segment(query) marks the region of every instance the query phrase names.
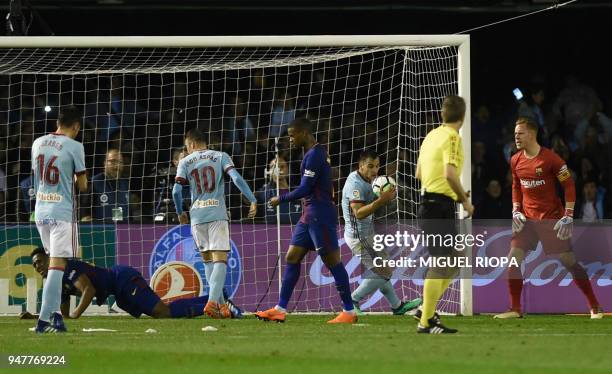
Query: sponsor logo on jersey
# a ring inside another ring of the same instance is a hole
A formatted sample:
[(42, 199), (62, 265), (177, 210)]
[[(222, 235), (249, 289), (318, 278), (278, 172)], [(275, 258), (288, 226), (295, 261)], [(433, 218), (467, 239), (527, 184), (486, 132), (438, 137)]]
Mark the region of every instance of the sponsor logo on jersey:
[(545, 180), (527, 180), (521, 179), (520, 182), (522, 187), (529, 189), (539, 187), (545, 185)]
[[(151, 278), (151, 288), (163, 299), (158, 289), (164, 290), (163, 285), (166, 284), (167, 292), (165, 297), (183, 298), (203, 295), (207, 293), (204, 265), (199, 251), (192, 237), (190, 225), (180, 225), (170, 229), (158, 240), (153, 249), (149, 264), (149, 274), (154, 274)], [(231, 249), (228, 258), (225, 288), (231, 298), (240, 285), (242, 271), (241, 258), (234, 242), (230, 240)], [(167, 270), (167, 275), (163, 275), (166, 280), (155, 289), (155, 273), (167, 264), (177, 264), (171, 266), (172, 270)], [(187, 265), (199, 276), (201, 286), (196, 294), (193, 290), (197, 283), (187, 268), (181, 265)], [(169, 284), (175, 280), (180, 283), (173, 285)]]
[(220, 205), (219, 200), (215, 199), (208, 199), (206, 200), (197, 200), (193, 203), (192, 208), (199, 208), (216, 207)]
[(63, 198), (60, 194), (54, 193), (46, 193), (38, 192), (35, 198), (39, 201), (50, 202), (54, 203), (57, 202), (61, 202)]
[(307, 169), (305, 169), (304, 172), (304, 176), (307, 177), (315, 177), (315, 172)]

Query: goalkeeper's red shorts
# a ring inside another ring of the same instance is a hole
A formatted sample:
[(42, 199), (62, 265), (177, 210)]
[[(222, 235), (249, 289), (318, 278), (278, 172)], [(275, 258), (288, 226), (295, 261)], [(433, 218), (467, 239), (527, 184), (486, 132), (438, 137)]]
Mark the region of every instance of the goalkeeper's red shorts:
[(546, 254), (556, 254), (571, 251), (571, 239), (561, 240), (557, 237), (557, 231), (553, 229), (557, 220), (548, 219), (544, 220), (527, 220), (523, 229), (519, 232), (513, 234), (511, 242), (511, 248), (518, 248), (528, 252), (536, 249), (538, 242), (542, 242), (543, 249)]

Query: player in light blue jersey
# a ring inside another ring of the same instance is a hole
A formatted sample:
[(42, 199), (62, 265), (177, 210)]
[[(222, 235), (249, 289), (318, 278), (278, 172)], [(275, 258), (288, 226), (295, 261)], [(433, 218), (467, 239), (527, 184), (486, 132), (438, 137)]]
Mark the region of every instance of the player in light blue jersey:
[(392, 275), (392, 269), (380, 266), (375, 266), (374, 259), (378, 257), (385, 258), (386, 253), (374, 251), (372, 245), (375, 232), (373, 220), (373, 215), (375, 211), (384, 206), (395, 197), (395, 188), (382, 192), (378, 198), (374, 194), (371, 183), (377, 177), (380, 166), (380, 160), (375, 151), (367, 150), (361, 153), (359, 163), (359, 169), (350, 173), (343, 188), (341, 204), (345, 223), (344, 232), (345, 241), (354, 254), (361, 257), (361, 262), (366, 269), (362, 275), (362, 281), (358, 288), (351, 295), (356, 312), (360, 313), (359, 303), (365, 296), (379, 289), (390, 304), (394, 315), (402, 315), (409, 311), (418, 307), (421, 302), (420, 297), (409, 302), (402, 302), (398, 297), (390, 280)]
[[(209, 299), (203, 311), (212, 318), (231, 318), (229, 305), (224, 301), (222, 291), (225, 283), (228, 251), (230, 251), (228, 217), (225, 201), (224, 184), (224, 174), (228, 174), (234, 183), (251, 203), (248, 218), (255, 217), (257, 210), (257, 199), (245, 181), (235, 169), (231, 158), (224, 152), (208, 150), (206, 140), (203, 133), (197, 129), (192, 129), (186, 134), (185, 143), (188, 155), (179, 162), (173, 190), (173, 197), (180, 223), (188, 224), (191, 219), (192, 235), (202, 255), (205, 267), (205, 274), (209, 287)], [(190, 219), (182, 209), (182, 185), (190, 185), (191, 198)]]
[(42, 305), (36, 329), (36, 333), (62, 332), (66, 331), (60, 311), (62, 277), (68, 258), (79, 257), (79, 248), (77, 222), (77, 211), (75, 191), (75, 181), (80, 192), (87, 192), (87, 179), (85, 167), (83, 145), (75, 140), (79, 132), (81, 124), (81, 112), (77, 108), (70, 106), (61, 110), (57, 122), (57, 132), (37, 138), (32, 145), (32, 158), (33, 186), (36, 198), (35, 213), (36, 223), (45, 251), (51, 255), (47, 280), (43, 288)]

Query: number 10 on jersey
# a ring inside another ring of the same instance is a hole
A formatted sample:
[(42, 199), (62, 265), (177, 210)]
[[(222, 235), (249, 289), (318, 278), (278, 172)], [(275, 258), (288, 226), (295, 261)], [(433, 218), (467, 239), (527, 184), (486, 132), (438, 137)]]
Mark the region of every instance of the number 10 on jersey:
[(201, 179), (200, 176), (200, 170), (196, 169), (193, 169), (190, 174), (194, 178), (196, 185), (197, 193), (201, 194), (204, 192), (209, 193), (215, 191), (215, 181), (216, 177), (214, 168), (210, 166), (204, 166), (201, 170)]

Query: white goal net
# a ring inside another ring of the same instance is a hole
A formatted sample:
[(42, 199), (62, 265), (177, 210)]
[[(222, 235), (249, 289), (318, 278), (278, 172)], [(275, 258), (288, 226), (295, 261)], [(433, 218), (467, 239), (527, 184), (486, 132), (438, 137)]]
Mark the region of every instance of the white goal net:
[[(261, 203), (256, 221), (246, 219), (248, 208), (237, 188), (228, 181), (226, 187), (232, 245), (226, 289), (236, 304), (250, 312), (275, 305), (278, 299), (280, 279), (292, 228), (301, 212), (300, 203), (281, 206), (280, 217), (264, 203), (276, 193), (275, 170), (280, 170), (279, 189), (290, 190), (298, 185), (302, 152), (290, 149), (285, 129), (294, 118), (307, 117), (315, 123), (317, 141), (327, 146), (334, 175), (334, 187), (338, 197), (348, 174), (355, 170), (360, 152), (368, 147), (381, 154), (381, 174), (393, 175), (399, 183), (398, 200), (376, 215), (379, 222), (397, 224), (414, 222), (420, 193), (414, 173), (420, 143), (429, 130), (440, 122), (439, 109), (444, 95), (459, 94), (469, 99), (469, 44), (467, 36), (412, 37), (332, 37), (190, 38), (119, 38), (101, 43), (81, 38), (21, 38), (17, 47), (0, 41), (0, 220), (0, 307), (9, 312), (19, 312), (28, 299), (41, 293), (42, 281), (32, 267), (29, 253), (41, 244), (33, 220), (30, 149), (33, 139), (54, 131), (59, 107), (74, 104), (82, 110), (84, 123), (78, 139), (84, 146), (91, 191), (78, 197), (82, 259), (107, 268), (116, 264), (133, 266), (143, 274), (166, 299), (207, 292), (203, 266), (187, 228), (178, 225), (171, 193), (176, 162), (181, 156), (185, 131), (197, 127), (207, 134), (209, 147), (227, 152)], [(342, 307), (330, 274), (312, 252), (305, 260), (288, 310), (303, 312), (329, 312)], [(438, 306), (443, 312), (460, 313), (465, 290), (456, 281)], [(341, 251), (354, 289), (360, 280), (358, 261), (344, 244)], [(420, 296), (420, 282), (396, 280), (394, 285), (402, 299)], [(364, 311), (385, 311), (390, 309), (379, 293), (364, 300)], [(465, 175), (469, 176), (469, 152), (466, 148)], [(469, 149), (469, 124), (463, 138)], [(270, 165), (279, 156), (278, 169)], [(343, 238), (341, 220), (337, 238)]]

